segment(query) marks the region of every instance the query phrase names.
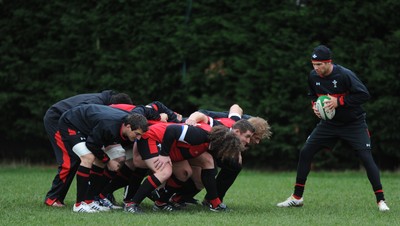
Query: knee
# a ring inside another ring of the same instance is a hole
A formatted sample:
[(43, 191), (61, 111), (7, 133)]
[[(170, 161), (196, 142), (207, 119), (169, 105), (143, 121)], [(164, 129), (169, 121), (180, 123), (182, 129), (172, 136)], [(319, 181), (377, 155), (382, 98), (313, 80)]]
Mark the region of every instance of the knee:
[(180, 172), (176, 173), (174, 173), (176, 178), (181, 181), (187, 181), (193, 174), (193, 172), (191, 168), (189, 166), (189, 168), (181, 170)]
[(329, 149), (326, 147), (312, 147), (309, 145), (307, 145), (300, 151), (299, 156), (300, 160), (311, 160), (313, 158), (314, 154), (321, 150), (325, 149)]
[(166, 181), (167, 179), (171, 177), (172, 173), (172, 167), (168, 164), (169, 165), (165, 166), (163, 170), (159, 171), (154, 174), (160, 181), (162, 183)]
[(200, 165), (202, 169), (210, 169), (215, 167), (214, 160), (212, 156), (210, 155), (204, 155), (202, 159), (201, 158), (201, 163)]

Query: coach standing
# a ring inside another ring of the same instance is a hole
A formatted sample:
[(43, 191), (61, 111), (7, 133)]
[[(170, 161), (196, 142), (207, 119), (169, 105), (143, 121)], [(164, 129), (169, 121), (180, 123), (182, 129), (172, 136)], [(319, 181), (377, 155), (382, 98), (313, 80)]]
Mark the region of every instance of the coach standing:
[(300, 152), (296, 181), (293, 194), (285, 201), (277, 204), (278, 207), (303, 206), (303, 194), (307, 177), (310, 171), (311, 163), (314, 155), (321, 150), (325, 148), (332, 149), (339, 139), (348, 142), (355, 151), (366, 169), (368, 178), (372, 186), (380, 212), (390, 210), (385, 202), (378, 166), (375, 163), (371, 153), (371, 142), (366, 119), (366, 114), (361, 105), (370, 99), (370, 95), (366, 87), (352, 71), (342, 66), (332, 63), (331, 54), (331, 50), (322, 44), (314, 49), (311, 58), (313, 69), (308, 77), (309, 95), (312, 101), (312, 109), (317, 116), (321, 118), (315, 104), (316, 99), (322, 95), (329, 95), (330, 99), (325, 105), (326, 108), (331, 110), (335, 109), (335, 116), (330, 120), (321, 120), (314, 129), (306, 141), (304, 146)]

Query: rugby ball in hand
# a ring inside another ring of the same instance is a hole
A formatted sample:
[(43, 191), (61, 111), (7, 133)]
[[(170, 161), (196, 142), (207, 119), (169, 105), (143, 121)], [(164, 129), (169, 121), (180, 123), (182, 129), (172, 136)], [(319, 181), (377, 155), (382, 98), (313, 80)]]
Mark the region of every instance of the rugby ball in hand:
[(318, 98), (316, 102), (316, 107), (320, 115), (323, 120), (329, 120), (333, 118), (335, 114), (335, 109), (331, 110), (328, 110), (324, 108), (325, 104), (325, 101), (330, 100), (330, 97), (323, 95)]

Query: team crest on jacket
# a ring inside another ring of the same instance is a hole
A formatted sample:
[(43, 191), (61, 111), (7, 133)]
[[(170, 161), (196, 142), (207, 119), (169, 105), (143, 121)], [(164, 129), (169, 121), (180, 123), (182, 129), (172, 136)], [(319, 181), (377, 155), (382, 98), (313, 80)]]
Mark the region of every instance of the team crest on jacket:
[(332, 81), (332, 82), (334, 86), (334, 88), (337, 88), (337, 83), (339, 83), (335, 80)]

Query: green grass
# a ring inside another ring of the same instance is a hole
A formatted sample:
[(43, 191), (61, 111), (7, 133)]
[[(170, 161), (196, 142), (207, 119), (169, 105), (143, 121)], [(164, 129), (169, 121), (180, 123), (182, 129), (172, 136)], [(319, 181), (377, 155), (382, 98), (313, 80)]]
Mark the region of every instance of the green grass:
[[(233, 211), (226, 213), (214, 213), (200, 206), (190, 207), (185, 210), (173, 213), (151, 212), (151, 202), (146, 199), (142, 205), (147, 214), (136, 215), (119, 211), (91, 214), (73, 213), (71, 207), (75, 198), (75, 180), (66, 199), (67, 208), (60, 209), (48, 207), (43, 204), (44, 197), (55, 174), (55, 168), (34, 166), (28, 167), (17, 166), (0, 166), (0, 225), (143, 225), (375, 225), (400, 225), (400, 209), (398, 202), (400, 197), (399, 180), (400, 173), (382, 172), (381, 177), (388, 205), (392, 209), (388, 212), (379, 212), (375, 200), (371, 187), (364, 171), (356, 172), (311, 172), (307, 184), (305, 192), (305, 206), (300, 208), (279, 208), (274, 205), (279, 202), (284, 200), (292, 193), (295, 176), (295, 172), (271, 172), (243, 171), (225, 198), (225, 202)], [(115, 193), (117, 198), (122, 196), (122, 190)], [(195, 198), (201, 199), (204, 195), (204, 191)]]

